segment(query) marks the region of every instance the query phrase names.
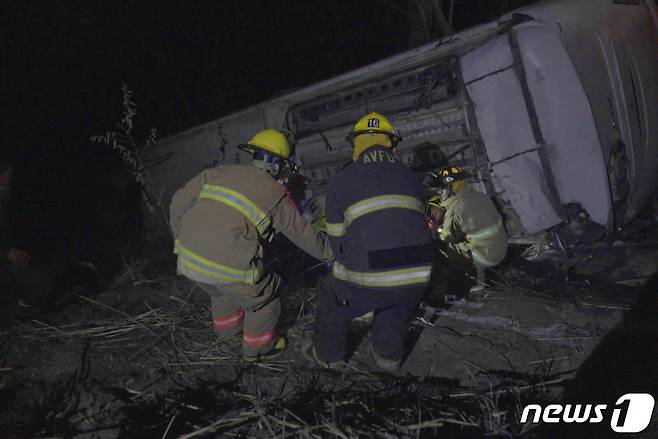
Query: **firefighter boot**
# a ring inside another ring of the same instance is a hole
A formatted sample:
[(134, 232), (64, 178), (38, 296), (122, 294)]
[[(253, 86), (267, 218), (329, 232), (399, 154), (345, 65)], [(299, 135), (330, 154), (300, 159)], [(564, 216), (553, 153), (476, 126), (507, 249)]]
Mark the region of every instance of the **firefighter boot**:
[(475, 284), (470, 288), (469, 293), (475, 293), (480, 292), (487, 288), (486, 279), (486, 267), (482, 266), (478, 264), (475, 264), (476, 271), (476, 275)]
[(388, 372), (396, 372), (400, 370), (402, 363), (402, 359), (394, 360), (386, 359), (378, 355), (373, 348), (372, 344), (369, 344), (369, 350), (371, 355), (376, 365), (381, 369)]
[(321, 367), (329, 369), (341, 369), (346, 367), (347, 363), (343, 361), (328, 362), (320, 359), (315, 348), (315, 345), (311, 339), (307, 339), (303, 341), (301, 350), (304, 357), (309, 361)]
[(247, 362), (254, 363), (258, 363), (276, 358), (280, 355), (286, 350), (288, 343), (286, 337), (278, 337), (275, 341), (272, 350), (252, 356), (243, 355), (243, 359)]

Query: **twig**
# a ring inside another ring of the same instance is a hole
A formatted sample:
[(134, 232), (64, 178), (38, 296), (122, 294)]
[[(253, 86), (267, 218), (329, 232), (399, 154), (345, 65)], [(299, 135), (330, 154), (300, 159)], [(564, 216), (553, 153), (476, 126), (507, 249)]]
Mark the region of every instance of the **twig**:
[(206, 433), (210, 433), (215, 431), (220, 428), (231, 427), (239, 425), (252, 420), (259, 417), (259, 415), (255, 413), (251, 412), (243, 412), (235, 418), (227, 420), (220, 420), (206, 427), (200, 429), (188, 434), (179, 437), (178, 439), (187, 439), (201, 435)]
[(100, 306), (120, 314), (124, 316), (130, 320), (140, 324), (140, 323), (136, 321), (133, 317), (124, 312), (110, 306), (94, 300), (85, 296), (81, 295), (79, 297), (89, 302)]
[(172, 425), (175, 418), (176, 418), (177, 414), (174, 414), (170, 420), (163, 435), (161, 439), (165, 439)]
[(557, 357), (540, 360), (531, 361), (526, 363), (526, 364), (530, 365), (535, 364), (539, 364), (554, 361), (562, 361), (571, 359), (573, 357), (568, 356), (565, 356), (561, 357)]
[[(562, 383), (565, 379), (563, 378), (554, 380), (546, 381), (530, 385), (515, 387), (514, 390), (518, 391), (545, 386), (558, 384)], [(448, 394), (450, 398), (460, 398), (476, 396), (483, 395), (479, 392), (467, 392), (465, 393)], [(494, 392), (490, 391), (489, 394), (501, 394), (510, 390), (511, 389), (502, 389)]]
[(472, 427), (476, 427), (480, 426), (476, 423), (472, 422), (461, 421), (453, 418), (439, 418), (435, 419), (416, 424), (411, 425), (401, 426), (403, 428), (409, 430), (414, 430), (426, 428), (431, 428), (442, 427), (445, 423), (449, 423), (464, 426)]
[(565, 337), (545, 338), (538, 338), (535, 340), (540, 341), (558, 341), (573, 340), (590, 339), (594, 339), (599, 337), (589, 336), (567, 336)]
[[(184, 407), (195, 411), (203, 411), (203, 409), (197, 406), (192, 405), (176, 401), (176, 400), (169, 398), (162, 398), (166, 401), (170, 403)], [(124, 389), (129, 393), (133, 395), (140, 396), (145, 396), (145, 394), (144, 393), (133, 389), (128, 388)]]
[(592, 307), (600, 308), (605, 309), (609, 309), (622, 310), (626, 311), (631, 309), (631, 307), (623, 306), (617, 306), (607, 305), (592, 303), (585, 302), (581, 302), (582, 305)]

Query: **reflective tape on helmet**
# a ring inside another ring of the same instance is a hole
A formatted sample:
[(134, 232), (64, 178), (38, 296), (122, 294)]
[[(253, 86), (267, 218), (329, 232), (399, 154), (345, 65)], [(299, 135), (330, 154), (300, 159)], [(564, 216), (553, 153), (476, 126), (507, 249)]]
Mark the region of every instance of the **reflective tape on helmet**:
[(195, 253), (181, 245), (176, 239), (174, 253), (178, 254), (180, 260), (184, 265), (190, 269), (223, 281), (232, 282), (236, 282), (252, 284), (261, 277), (261, 271), (257, 269), (240, 270), (211, 261)]
[(481, 240), (486, 239), (495, 235), (500, 232), (502, 228), (502, 225), (499, 220), (497, 223), (493, 225), (479, 230), (475, 232), (468, 233), (465, 238), (470, 242), (475, 242)]
[(343, 223), (327, 223), (327, 233), (331, 236), (337, 237), (345, 234), (350, 223), (363, 216), (374, 212), (394, 208), (399, 208), (413, 210), (422, 213), (424, 212), (424, 207), (421, 201), (413, 196), (399, 195), (382, 195), (365, 199), (351, 205), (346, 208), (344, 214), (345, 219)]
[(338, 262), (334, 262), (333, 267), (333, 276), (337, 279), (368, 287), (391, 287), (424, 284), (429, 283), (432, 268), (432, 264), (410, 268), (378, 272), (358, 272), (350, 270)]
[(247, 198), (241, 194), (224, 186), (205, 184), (199, 196), (201, 198), (210, 199), (227, 205), (237, 210), (242, 214), (256, 227), (260, 234), (264, 234), (270, 225), (271, 221), (269, 217), (257, 206)]

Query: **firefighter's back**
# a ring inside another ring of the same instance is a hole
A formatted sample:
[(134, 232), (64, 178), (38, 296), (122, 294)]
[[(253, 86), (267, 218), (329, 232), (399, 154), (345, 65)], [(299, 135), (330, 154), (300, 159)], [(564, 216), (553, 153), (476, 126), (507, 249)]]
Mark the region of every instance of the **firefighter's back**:
[(223, 165), (206, 171), (203, 185), (197, 199), (189, 210), (182, 215), (178, 239), (181, 244), (203, 258), (221, 263), (230, 267), (243, 270), (253, 265), (259, 249), (258, 241), (259, 235), (265, 234), (268, 229), (272, 210), (284, 195), (284, 189), (269, 175), (256, 167), (236, 165)]

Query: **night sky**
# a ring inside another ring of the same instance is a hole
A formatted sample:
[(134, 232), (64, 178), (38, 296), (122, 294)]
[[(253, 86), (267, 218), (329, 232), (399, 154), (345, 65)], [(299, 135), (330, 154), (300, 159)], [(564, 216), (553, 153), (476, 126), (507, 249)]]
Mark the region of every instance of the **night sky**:
[[(116, 175), (122, 161), (105, 146), (90, 144), (89, 137), (113, 129), (121, 116), (121, 82), (127, 83), (137, 104), (136, 137), (142, 142), (152, 126), (158, 129), (160, 137), (172, 134), (256, 103), (287, 90), (299, 88), (373, 62), (409, 48), (409, 25), (406, 0), (308, 1), (225, 0), (219, 1), (155, 2), (22, 1), (1, 0), (0, 16), (2, 119), (2, 150), (12, 152), (16, 163), (13, 199), (15, 237), (29, 247), (60, 246), (72, 240), (83, 242), (111, 241), (119, 231), (115, 221), (102, 213), (105, 209), (122, 210), (130, 203), (116, 186)], [(455, 28), (460, 29), (496, 17), (507, 9), (521, 5), (522, 0), (456, 1)]]

